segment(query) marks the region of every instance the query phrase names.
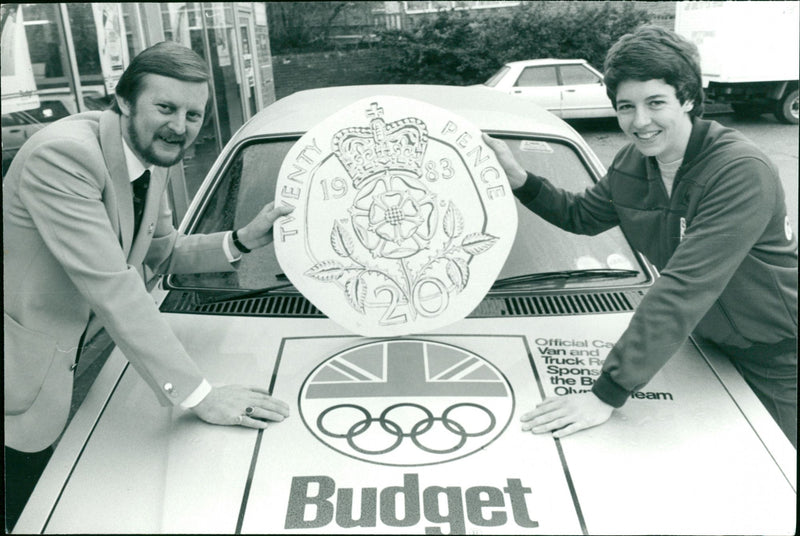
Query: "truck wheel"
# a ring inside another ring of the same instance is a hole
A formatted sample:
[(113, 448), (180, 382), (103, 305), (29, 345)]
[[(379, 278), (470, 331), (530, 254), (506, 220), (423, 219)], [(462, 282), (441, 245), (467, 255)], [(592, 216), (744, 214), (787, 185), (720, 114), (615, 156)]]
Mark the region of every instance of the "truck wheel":
[(774, 114), (779, 121), (790, 124), (798, 124), (800, 117), (800, 100), (798, 96), (798, 90), (796, 89), (789, 92), (781, 99), (777, 103)]

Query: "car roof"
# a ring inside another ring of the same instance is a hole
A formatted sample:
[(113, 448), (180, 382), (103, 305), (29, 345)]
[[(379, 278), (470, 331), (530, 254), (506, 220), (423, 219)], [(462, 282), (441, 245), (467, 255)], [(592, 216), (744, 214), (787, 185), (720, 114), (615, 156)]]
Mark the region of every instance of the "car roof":
[(568, 124), (535, 104), (482, 86), (410, 85), (375, 85), (341, 86), (300, 91), (279, 100), (259, 112), (245, 124), (232, 141), (236, 141), (255, 136), (304, 133), (330, 115), (356, 101), (373, 96), (387, 95), (420, 100), (448, 110), (463, 117), (482, 130), (550, 135), (574, 140), (578, 135)]

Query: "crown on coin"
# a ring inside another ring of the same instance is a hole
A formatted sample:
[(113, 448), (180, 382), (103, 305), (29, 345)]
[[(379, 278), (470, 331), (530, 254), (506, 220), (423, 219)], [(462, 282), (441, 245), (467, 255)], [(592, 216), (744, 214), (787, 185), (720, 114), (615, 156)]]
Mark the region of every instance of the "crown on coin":
[(419, 119), (408, 117), (387, 124), (383, 119), (383, 109), (374, 101), (366, 112), (367, 117), (371, 118), (369, 127), (352, 127), (338, 131), (333, 138), (334, 152), (351, 177), (354, 187), (358, 188), (368, 179), (378, 173), (388, 170), (400, 170), (409, 171), (419, 176), (421, 172), (422, 164), (428, 141), (427, 126)]

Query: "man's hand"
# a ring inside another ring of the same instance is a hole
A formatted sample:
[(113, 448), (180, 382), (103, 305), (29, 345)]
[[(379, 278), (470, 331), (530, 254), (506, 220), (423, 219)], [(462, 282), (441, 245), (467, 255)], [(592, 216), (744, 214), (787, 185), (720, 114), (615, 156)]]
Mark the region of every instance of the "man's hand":
[(590, 392), (547, 398), (537, 405), (534, 410), (524, 414), (521, 418), (523, 431), (531, 431), (535, 433), (544, 433), (553, 431), (553, 437), (563, 437), (578, 431), (601, 424), (609, 419), (614, 408), (600, 400), (597, 396)]
[(293, 211), (293, 208), (284, 205), (280, 205), (276, 207), (274, 202), (270, 202), (244, 227), (239, 230), (238, 237), (241, 243), (247, 248), (251, 250), (265, 246), (273, 241), (273, 225), (278, 218), (287, 215)]
[(241, 425), (247, 427), (265, 429), (269, 424), (264, 420), (281, 421), (289, 416), (289, 407), (286, 403), (270, 396), (266, 390), (258, 387), (250, 387), (235, 385), (226, 385), (219, 387), (214, 387), (208, 395), (197, 405), (191, 409), (199, 418), (211, 424), (230, 425)]
[(501, 166), (504, 170), (507, 176), (512, 189), (517, 189), (524, 185), (527, 177), (526, 171), (518, 162), (507, 145), (504, 141), (492, 138), (483, 133), (482, 139), (494, 152)]

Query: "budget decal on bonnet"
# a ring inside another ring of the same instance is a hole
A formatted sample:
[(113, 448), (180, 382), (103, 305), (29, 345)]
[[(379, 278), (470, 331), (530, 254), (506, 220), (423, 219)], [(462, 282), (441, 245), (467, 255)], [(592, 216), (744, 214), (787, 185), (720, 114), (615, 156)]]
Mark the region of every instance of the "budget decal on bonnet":
[(317, 337), (284, 339), (275, 376), (273, 395), (286, 400), (296, 399), (298, 412), (263, 436), (256, 448), (250, 486), (244, 497), (239, 529), (242, 533), (349, 532), (375, 533), (446, 532), (571, 534), (586, 533), (581, 512), (558, 439), (521, 432), (516, 408), (531, 408), (542, 398), (543, 388), (525, 337), (452, 335), (380, 340), (351, 337)]

